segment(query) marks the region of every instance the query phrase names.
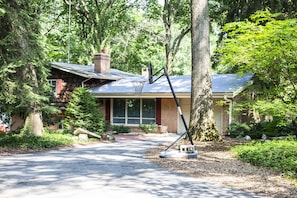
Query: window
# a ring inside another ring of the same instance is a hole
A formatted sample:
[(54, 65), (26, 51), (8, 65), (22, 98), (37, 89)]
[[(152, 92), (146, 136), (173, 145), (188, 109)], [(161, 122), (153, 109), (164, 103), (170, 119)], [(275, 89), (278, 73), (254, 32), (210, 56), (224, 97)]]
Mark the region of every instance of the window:
[(63, 85), (63, 83), (62, 79), (49, 79), (48, 81), (51, 87), (51, 90), (53, 94), (60, 94), (63, 87), (62, 83)]
[(125, 99), (115, 99), (113, 104), (113, 122), (116, 123), (121, 124), (125, 124)]
[(112, 112), (113, 114), (112, 119), (112, 123), (114, 124), (131, 125), (148, 124), (152, 124), (156, 122), (155, 120), (156, 114), (156, 103), (154, 99), (113, 99)]
[(156, 109), (155, 104), (156, 104), (155, 100), (149, 99), (143, 99), (142, 102), (142, 124), (152, 124), (156, 122), (155, 118), (156, 116)]
[(49, 79), (49, 83), (51, 87), (52, 93), (56, 94), (58, 92), (57, 88), (58, 88), (57, 84), (57, 80), (55, 79)]
[(140, 121), (140, 99), (128, 99), (126, 100), (127, 108), (127, 114), (128, 124), (138, 124), (142, 123)]

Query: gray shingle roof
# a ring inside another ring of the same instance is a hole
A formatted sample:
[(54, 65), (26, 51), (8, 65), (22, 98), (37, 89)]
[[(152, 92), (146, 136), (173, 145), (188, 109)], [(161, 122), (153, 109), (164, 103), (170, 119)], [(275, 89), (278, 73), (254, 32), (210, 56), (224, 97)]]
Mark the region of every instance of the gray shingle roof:
[[(237, 74), (213, 74), (212, 77), (212, 88), (213, 94), (228, 94), (234, 96), (243, 90), (251, 81), (253, 74), (246, 74), (242, 76)], [(135, 89), (133, 85), (132, 81), (146, 80), (142, 77), (134, 77), (132, 78), (124, 78), (120, 80), (112, 82), (96, 88), (92, 89), (91, 92), (99, 96), (120, 96), (135, 95)], [(150, 84), (146, 81), (146, 82), (142, 90), (142, 95), (155, 95), (170, 94), (171, 92), (168, 82), (165, 76), (163, 76), (154, 83)], [(172, 84), (174, 90), (176, 94), (191, 94), (191, 76), (170, 76), (170, 80)]]
[(63, 71), (71, 73), (77, 75), (87, 78), (101, 79), (112, 80), (118, 80), (122, 78), (131, 77), (135, 77), (140, 75), (136, 75), (129, 73), (125, 72), (115, 69), (110, 69), (110, 73), (106, 74), (98, 73), (94, 72), (94, 65), (85, 65), (73, 64), (57, 62), (53, 62), (52, 65), (52, 67)]

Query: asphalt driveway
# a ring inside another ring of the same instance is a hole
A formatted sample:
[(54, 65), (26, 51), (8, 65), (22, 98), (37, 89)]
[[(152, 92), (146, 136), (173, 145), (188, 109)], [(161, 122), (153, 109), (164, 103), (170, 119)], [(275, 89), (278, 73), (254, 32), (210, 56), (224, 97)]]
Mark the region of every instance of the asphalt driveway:
[(157, 137), (159, 138), (131, 139), (119, 138), (117, 143), (105, 143), (68, 149), (55, 150), (47, 152), (41, 152), (0, 157), (0, 198), (33, 198), (37, 197), (48, 198), (78, 198), (80, 197), (85, 198), (100, 197), (105, 198), (131, 197), (129, 198), (139, 197), (143, 198), (147, 197), (151, 198), (158, 197), (166, 198), (173, 197), (229, 197), (258, 197), (252, 194), (222, 186), (213, 184), (193, 178), (188, 177), (165, 170), (151, 163), (143, 157), (145, 150), (150, 147), (156, 146), (167, 141), (173, 141), (177, 137), (167, 136)]

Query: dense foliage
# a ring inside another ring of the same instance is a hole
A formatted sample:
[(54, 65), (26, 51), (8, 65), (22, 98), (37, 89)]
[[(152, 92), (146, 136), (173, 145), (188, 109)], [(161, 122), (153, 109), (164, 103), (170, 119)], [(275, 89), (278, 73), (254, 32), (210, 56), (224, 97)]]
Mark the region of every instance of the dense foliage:
[(229, 23), (224, 26), (225, 38), (217, 50), (217, 60), (216, 70), (221, 73), (255, 73), (254, 84), (249, 90), (246, 103), (242, 103), (242, 109), (257, 111), (260, 116), (254, 117), (258, 114), (253, 114), (254, 121), (259, 121), (270, 115), (273, 120), (277, 121), (275, 127), (281, 126), (285, 126), (296, 120), (297, 113), (297, 43), (296, 18), (286, 18), (281, 14), (271, 14), (268, 10), (257, 12), (250, 17), (249, 20), (238, 22)]
[(297, 136), (297, 129), (294, 123), (289, 124), (287, 125), (281, 126), (280, 127), (277, 119), (275, 119), (271, 121), (263, 121), (256, 123), (249, 123), (251, 124), (244, 123), (234, 122), (230, 124), (227, 130), (229, 136), (233, 138), (242, 138), (246, 136), (250, 136), (253, 139), (260, 139), (263, 137), (269, 138), (273, 137), (290, 136)]
[(104, 124), (103, 115), (100, 111), (99, 113), (99, 108), (94, 97), (88, 90), (88, 89), (80, 87), (75, 89), (72, 94), (68, 105), (66, 109), (66, 117), (64, 121), (65, 126), (70, 130), (74, 130), (77, 128), (83, 128), (88, 130), (92, 132), (95, 132), (99, 134), (103, 134), (104, 130)]
[(26, 126), (31, 128), (33, 133), (40, 135), (42, 132), (41, 112), (47, 107), (48, 98), (46, 96), (49, 89), (49, 85), (47, 79), (48, 68), (46, 66), (49, 64), (47, 63), (46, 48), (44, 38), (41, 32), (40, 14), (45, 7), (43, 7), (44, 2), (43, 0), (15, 1), (8, 1), (4, 0), (0, 2), (0, 6), (3, 10), (0, 22), (0, 81), (0, 100), (1, 106), (0, 112), (5, 112), (9, 115), (20, 115), (26, 119)]
[[(113, 68), (135, 73), (140, 73), (142, 68), (150, 61), (157, 68), (165, 67), (168, 62), (175, 65), (172, 69), (173, 73), (178, 73), (188, 71), (190, 67), (190, 42), (180, 42), (189, 32), (190, 25), (189, 20), (190, 11), (189, 8), (189, 1), (183, 0), (166, 0), (162, 6), (158, 0), (135, 0), (132, 4), (130, 0), (106, 1), (91, 1), (81, 0), (67, 1), (59, 0), (54, 2), (48, 2), (51, 8), (46, 11), (43, 16), (43, 31), (47, 38), (47, 43), (50, 49), (50, 58), (54, 61), (59, 61), (86, 64), (91, 64), (92, 60), (93, 54), (99, 52), (104, 48), (111, 55)], [(186, 51), (183, 55), (177, 52), (181, 50)], [(187, 69), (184, 68), (186, 64)]]
[[(42, 93), (43, 86), (46, 81), (46, 70), (44, 67), (44, 61), (45, 57), (43, 52), (45, 48), (42, 44), (42, 38), (39, 34), (38, 12), (33, 14), (33, 10), (38, 9), (37, 5), (28, 1), (21, 1), (17, 3), (10, 2), (10, 3), (4, 1), (3, 3), (5, 11), (5, 15), (1, 17), (0, 30), (1, 28), (0, 37), (1, 40), (0, 45), (1, 56), (0, 63), (0, 85), (1, 92), (0, 99), (3, 108), (9, 112), (17, 108), (24, 113), (26, 108), (27, 108), (32, 100), (36, 101), (36, 103), (40, 103), (45, 98), (42, 98), (37, 94)], [(29, 75), (33, 75), (29, 69), (34, 68), (36, 77), (39, 83), (38, 88), (41, 90), (36, 90), (35, 83)], [(26, 15), (31, 11), (33, 15)], [(24, 8), (26, 12), (22, 11)]]
[(10, 134), (8, 135), (4, 134), (0, 134), (0, 148), (9, 148), (21, 150), (25, 150), (24, 151), (33, 149), (35, 149), (33, 150), (54, 148), (60, 146), (71, 145), (73, 142), (72, 136), (69, 134), (47, 133), (46, 132), (41, 136), (35, 136), (30, 133), (23, 132), (19, 134)]
[(297, 140), (273, 140), (275, 141), (263, 142), (252, 142), (244, 145), (240, 145), (232, 148), (232, 150), (236, 155), (240, 159), (246, 162), (248, 162), (254, 165), (267, 167), (276, 171), (284, 173), (286, 176), (297, 179)]
[(211, 17), (215, 20), (222, 25), (232, 22), (239, 21), (243, 21), (256, 11), (268, 9), (273, 13), (284, 13), (289, 16), (293, 16), (296, 14), (297, 6), (297, 0), (252, 0), (254, 1), (240, 0), (233, 1), (229, 0), (217, 0), (215, 1), (210, 1), (211, 13)]

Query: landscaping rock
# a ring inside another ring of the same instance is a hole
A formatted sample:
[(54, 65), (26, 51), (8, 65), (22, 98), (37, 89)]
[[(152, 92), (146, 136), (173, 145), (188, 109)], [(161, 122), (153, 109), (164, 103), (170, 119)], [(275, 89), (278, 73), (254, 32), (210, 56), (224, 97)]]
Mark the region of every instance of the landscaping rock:
[(245, 140), (250, 141), (253, 139), (249, 136), (247, 134), (245, 137)]
[(89, 139), (87, 134), (79, 134), (78, 136), (79, 140), (85, 141), (89, 141), (87, 140)]

